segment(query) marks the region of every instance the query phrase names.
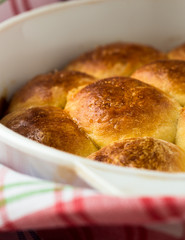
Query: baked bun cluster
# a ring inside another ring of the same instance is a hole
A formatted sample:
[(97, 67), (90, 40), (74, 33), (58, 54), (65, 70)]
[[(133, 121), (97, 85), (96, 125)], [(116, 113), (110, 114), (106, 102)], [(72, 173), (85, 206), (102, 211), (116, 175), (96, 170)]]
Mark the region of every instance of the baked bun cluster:
[(165, 54), (150, 46), (136, 44), (130, 43), (115, 43), (102, 46), (96, 48), (96, 49), (84, 54), (70, 63), (66, 68), (68, 70), (73, 70), (87, 73), (94, 76), (99, 79), (107, 78), (111, 77), (120, 76), (129, 76), (138, 68), (153, 61), (163, 59), (167, 59)]
[(71, 62), (61, 70), (37, 76), (26, 84), (14, 94), (10, 102), (5, 115), (0, 122), (6, 126), (16, 132), (28, 138), (51, 147), (98, 161), (123, 166), (171, 172), (178, 172), (185, 171), (185, 108), (185, 60), (177, 56), (185, 56), (185, 47), (182, 46), (166, 54), (150, 46), (120, 42), (99, 47), (79, 57)]

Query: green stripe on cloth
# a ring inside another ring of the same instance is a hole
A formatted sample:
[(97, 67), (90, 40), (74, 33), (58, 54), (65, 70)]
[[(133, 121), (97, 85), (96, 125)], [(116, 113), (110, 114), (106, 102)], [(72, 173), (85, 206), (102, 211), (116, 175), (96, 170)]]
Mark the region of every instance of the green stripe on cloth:
[(7, 0), (0, 0), (0, 4), (1, 4)]
[(25, 193), (18, 195), (8, 198), (1, 200), (0, 201), (0, 207), (2, 207), (13, 202), (24, 199), (28, 197), (37, 195), (50, 192), (62, 190), (59, 188), (50, 188), (48, 189), (44, 189), (35, 191), (31, 191), (27, 193)]
[[(36, 181), (30, 182), (31, 181), (27, 182), (20, 182), (16, 183), (8, 184), (4, 186), (0, 186), (0, 191), (11, 188), (22, 186), (39, 184), (44, 184), (44, 185), (49, 183), (45, 183), (40, 181), (41, 182)], [(61, 188), (62, 190), (62, 187)]]

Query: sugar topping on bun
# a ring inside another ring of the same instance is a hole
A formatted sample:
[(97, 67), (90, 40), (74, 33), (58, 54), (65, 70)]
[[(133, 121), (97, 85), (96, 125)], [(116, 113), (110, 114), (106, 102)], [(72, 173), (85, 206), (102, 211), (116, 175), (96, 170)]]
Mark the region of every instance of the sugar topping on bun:
[(89, 85), (77, 92), (69, 95), (65, 109), (71, 116), (76, 123), (83, 129), (98, 146), (102, 147), (119, 140), (132, 137), (150, 136), (172, 142), (174, 141), (176, 133), (176, 127), (177, 121), (181, 107), (173, 98), (156, 88), (138, 80), (127, 77), (116, 77), (114, 78), (109, 78), (97, 81)]
[(165, 171), (170, 172), (178, 172), (185, 171), (185, 153), (182, 149), (175, 145), (166, 141), (149, 137), (144, 137), (142, 138), (135, 138), (125, 139), (119, 142), (114, 142), (113, 144), (109, 145), (90, 155), (89, 158), (97, 161), (112, 164), (119, 166), (124, 166), (129, 167), (146, 169), (151, 170)]

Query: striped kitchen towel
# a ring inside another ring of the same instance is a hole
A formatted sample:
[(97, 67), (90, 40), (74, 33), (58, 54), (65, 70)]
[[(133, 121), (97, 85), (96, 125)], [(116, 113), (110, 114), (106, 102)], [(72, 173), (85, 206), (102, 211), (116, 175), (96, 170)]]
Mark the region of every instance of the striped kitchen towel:
[[(166, 196), (161, 198), (152, 198), (147, 196), (140, 198), (121, 198), (103, 195), (91, 189), (81, 189), (45, 181), (17, 173), (0, 164), (0, 240), (5, 239), (47, 239), (60, 239), (61, 236), (66, 236), (62, 239), (111, 239), (144, 239), (167, 239), (171, 240), (180, 239), (185, 239), (184, 229), (185, 209), (185, 199)], [(120, 237), (125, 236), (125, 238)]]
[[(34, 8), (40, 7), (40, 6), (56, 2), (59, 2), (56, 0), (0, 0), (0, 22), (9, 18), (13, 16), (21, 13), (25, 11), (28, 11)], [(62, 0), (64, 1), (66, 0)]]

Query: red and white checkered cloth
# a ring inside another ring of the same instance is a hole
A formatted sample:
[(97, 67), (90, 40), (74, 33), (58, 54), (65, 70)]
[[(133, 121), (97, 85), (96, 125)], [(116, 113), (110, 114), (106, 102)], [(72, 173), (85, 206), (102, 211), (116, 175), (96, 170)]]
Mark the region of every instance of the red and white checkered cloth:
[[(81, 239), (85, 240), (98, 239), (126, 239), (130, 240), (138, 239), (142, 240), (167, 239), (171, 240), (180, 239), (184, 239), (184, 232), (185, 228), (183, 222), (185, 218), (185, 198), (166, 197), (158, 198), (143, 197), (141, 198), (121, 198), (103, 195), (93, 190), (87, 189), (79, 189), (69, 186), (48, 182), (20, 174), (0, 165), (0, 239), (22, 239), (57, 239), (52, 236), (60, 238), (61, 235), (66, 237), (61, 239)], [(2, 233), (2, 231), (8, 231), (8, 233)], [(14, 230), (14, 234), (9, 232)]]
[[(17, 173), (1, 165), (0, 166), (0, 240), (29, 240), (33, 239), (37, 240), (41, 239), (46, 240), (60, 239), (71, 240), (75, 239), (88, 240), (98, 240), (102, 239), (111, 240), (170, 240), (185, 239), (185, 198), (177, 198), (168, 196), (161, 198), (152, 198), (148, 196), (140, 198), (121, 198), (103, 195), (93, 190), (83, 189), (77, 189), (70, 186), (65, 186), (40, 180)], [(0, 0), (0, 22), (12, 16), (39, 6), (55, 2), (55, 0)]]
[(25, 11), (28, 11), (34, 8), (40, 7), (40, 6), (52, 3), (57, 2), (57, 0), (0, 0), (0, 22), (15, 15), (19, 14)]

